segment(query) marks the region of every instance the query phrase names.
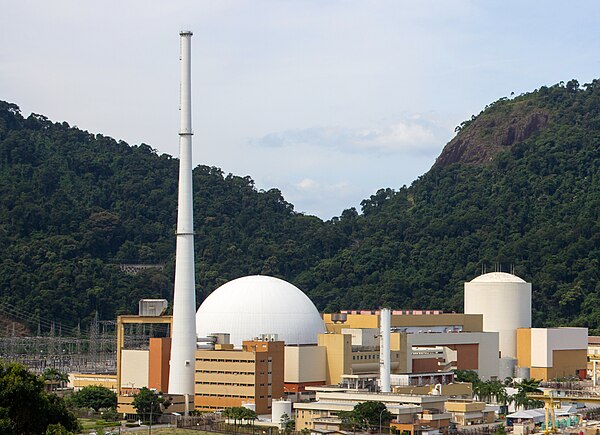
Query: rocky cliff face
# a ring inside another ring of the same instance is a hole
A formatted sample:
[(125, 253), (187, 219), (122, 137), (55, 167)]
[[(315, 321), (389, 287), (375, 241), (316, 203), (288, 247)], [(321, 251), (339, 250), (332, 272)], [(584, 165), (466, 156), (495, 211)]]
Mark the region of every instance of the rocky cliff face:
[(516, 143), (523, 142), (547, 126), (550, 121), (550, 115), (544, 110), (517, 104), (513, 105), (511, 101), (504, 101), (501, 107), (493, 107), (483, 112), (461, 129), (457, 136), (447, 144), (440, 155), (436, 160), (434, 167), (445, 166), (455, 163), (476, 164), (485, 164), (491, 161), (499, 153), (508, 149)]

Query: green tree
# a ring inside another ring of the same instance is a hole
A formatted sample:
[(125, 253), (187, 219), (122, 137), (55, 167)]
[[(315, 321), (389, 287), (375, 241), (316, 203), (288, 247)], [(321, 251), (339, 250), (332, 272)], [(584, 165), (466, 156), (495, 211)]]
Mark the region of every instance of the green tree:
[(295, 423), (294, 419), (290, 417), (287, 413), (284, 413), (280, 418), (280, 426), (287, 435), (295, 430)]
[(146, 387), (142, 387), (134, 397), (132, 405), (135, 408), (138, 415), (142, 420), (149, 421), (152, 423), (156, 421), (160, 415), (162, 415), (164, 409), (171, 405), (161, 394), (161, 393), (151, 390)]
[(68, 375), (54, 368), (47, 368), (43, 371), (42, 377), (49, 386), (52, 391), (56, 390), (58, 388), (64, 387), (68, 383), (69, 379)]
[(388, 411), (386, 406), (384, 403), (377, 401), (368, 401), (366, 402), (361, 402), (354, 406), (353, 412), (357, 421), (364, 422), (368, 430), (378, 430), (381, 422), (381, 426), (388, 425), (392, 418), (392, 414)]
[(106, 421), (118, 421), (119, 419), (119, 414), (114, 407), (102, 412), (102, 419)]
[(82, 389), (74, 394), (71, 400), (74, 405), (80, 408), (92, 408), (97, 412), (102, 408), (116, 408), (117, 404), (117, 394), (107, 388), (102, 386), (91, 385), (82, 388)]
[(67, 374), (62, 372), (57, 369), (53, 368), (46, 368), (43, 373), (42, 376), (43, 379), (49, 381), (56, 381), (66, 383), (70, 380)]
[(544, 402), (533, 399), (528, 396), (529, 393), (540, 393), (543, 391), (539, 389), (539, 387), (541, 380), (531, 379), (525, 379), (520, 382), (514, 384), (518, 391), (511, 397), (516, 407), (519, 408), (529, 409), (542, 407)]
[(237, 407), (228, 407), (223, 410), (223, 416), (229, 419), (234, 421), (234, 430), (237, 431), (238, 422), (249, 421), (254, 422), (257, 418), (256, 412), (248, 408), (239, 406)]
[(48, 425), (48, 426), (45, 433), (47, 435), (69, 435), (73, 433), (71, 432), (70, 432), (64, 427), (59, 423), (57, 424), (52, 424)]
[(44, 388), (44, 382), (42, 378), (30, 372), (24, 367), (18, 364), (0, 362), (0, 428), (11, 428), (7, 433), (30, 434), (45, 433), (49, 425), (61, 424), (67, 431), (77, 431), (79, 427), (77, 419), (67, 408), (63, 399), (53, 394), (45, 393)]
[(479, 377), (477, 373), (475, 371), (471, 370), (455, 370), (454, 372), (456, 381), (461, 382), (469, 382), (473, 384), (475, 384), (481, 382)]

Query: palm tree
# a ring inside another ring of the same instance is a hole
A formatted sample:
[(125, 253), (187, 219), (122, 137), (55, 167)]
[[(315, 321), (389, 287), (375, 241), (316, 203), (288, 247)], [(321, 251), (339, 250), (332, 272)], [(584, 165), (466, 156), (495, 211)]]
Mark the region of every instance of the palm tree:
[(513, 395), (515, 405), (517, 408), (522, 407), (526, 409), (529, 409), (543, 406), (543, 402), (528, 397), (528, 393), (542, 393), (542, 390), (539, 389), (539, 385), (542, 380), (530, 379), (526, 379), (514, 384), (517, 389), (517, 393)]
[(532, 378), (533, 379), (524, 379), (519, 383), (515, 383), (515, 387), (519, 390), (521, 391), (521, 390), (527, 393), (542, 393), (542, 390), (538, 389), (541, 382), (541, 380), (537, 380)]

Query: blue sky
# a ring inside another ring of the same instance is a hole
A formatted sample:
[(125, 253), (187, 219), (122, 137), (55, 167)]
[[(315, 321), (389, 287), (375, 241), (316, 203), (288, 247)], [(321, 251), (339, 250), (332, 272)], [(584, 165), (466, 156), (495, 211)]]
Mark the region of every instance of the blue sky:
[(298, 211), (328, 219), (351, 207), (360, 208), (360, 201), (383, 187), (400, 188), (426, 172), (454, 133), (454, 127), (496, 99), (575, 78), (584, 83), (600, 76), (600, 2), (594, 1), (349, 1), (101, 1), (0, 1), (0, 99), (18, 104), (27, 116), (31, 111), (133, 144), (146, 143), (161, 152), (178, 156), (178, 63), (179, 29), (192, 29), (194, 163), (218, 166), (228, 173), (253, 177), (259, 189), (279, 188)]

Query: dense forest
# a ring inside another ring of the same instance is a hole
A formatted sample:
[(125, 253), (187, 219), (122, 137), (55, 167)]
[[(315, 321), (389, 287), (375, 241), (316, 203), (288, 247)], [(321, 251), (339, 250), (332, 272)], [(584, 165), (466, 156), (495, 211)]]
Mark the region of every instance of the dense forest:
[[(227, 175), (215, 167), (199, 166), (194, 169), (197, 289), (198, 303), (222, 283), (244, 275), (261, 273), (282, 277), (303, 289), (321, 310), (376, 308), (384, 304), (396, 308), (434, 308), (461, 311), (463, 282), (480, 274), (484, 265), (514, 266), (515, 273), (533, 283), (534, 325), (581, 325), (600, 331), (600, 80), (581, 86), (574, 80), (513, 97), (500, 99), (457, 127), (457, 133), (430, 170), (408, 187), (382, 189), (361, 203), (362, 210), (348, 209), (328, 222), (298, 213), (277, 189), (257, 190), (251, 178)], [(113, 319), (117, 313), (135, 312), (138, 299), (145, 297), (172, 298), (178, 159), (159, 154), (148, 145), (132, 146), (33, 114), (24, 118), (15, 104), (0, 102), (0, 308), (17, 313), (34, 328), (36, 319), (52, 319), (67, 326), (86, 325), (97, 311), (101, 319)], [(148, 270), (132, 276), (119, 269), (122, 263), (162, 264), (165, 268)]]

